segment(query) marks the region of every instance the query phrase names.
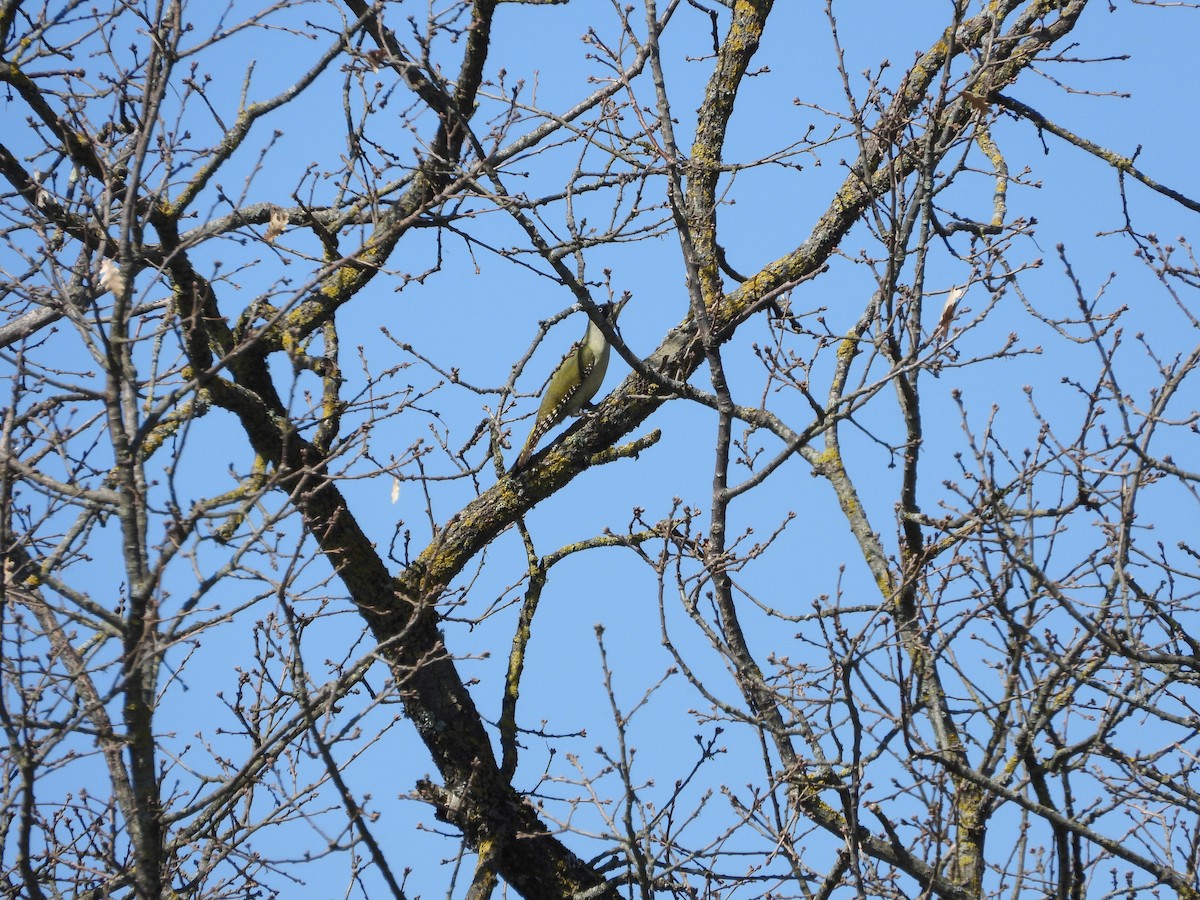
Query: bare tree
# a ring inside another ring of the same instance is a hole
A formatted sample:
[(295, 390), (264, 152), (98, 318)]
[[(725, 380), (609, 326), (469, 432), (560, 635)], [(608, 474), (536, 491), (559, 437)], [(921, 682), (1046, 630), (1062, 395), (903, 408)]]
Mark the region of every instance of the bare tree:
[[(1089, 133), (1098, 91), (1077, 75), (1102, 63), (1079, 24), (1117, 6), (1077, 0), (814, 5), (728, 0), (625, 4), (283, 0), (267, 5), (2, 0), (0, 27), (4, 95), (0, 351), (7, 394), (0, 457), (3, 891), (19, 897), (212, 897), (516, 893), (522, 897), (1195, 896), (1200, 855), (1200, 551), (1195, 544), (1199, 265), (1189, 243), (1158, 238), (1200, 209), (1170, 178)], [(580, 311), (603, 331), (629, 374), (593, 410), (510, 469), (569, 313)], [(1089, 160), (1117, 219), (1070, 235), (1057, 231), (1055, 186)], [(1120, 14), (1195, 29), (1189, 11), (1138, 2)], [(909, 56), (856, 61), (912, 28), (928, 30)], [(577, 670), (545, 661), (548, 651), (595, 660), (589, 702)], [(1133, 254), (1097, 270), (1096, 241)], [(619, 330), (600, 309), (629, 297)], [(555, 633), (555, 610), (590, 627)], [(564, 22), (583, 43), (559, 45)], [(1169, 129), (1135, 141), (1177, 141)]]

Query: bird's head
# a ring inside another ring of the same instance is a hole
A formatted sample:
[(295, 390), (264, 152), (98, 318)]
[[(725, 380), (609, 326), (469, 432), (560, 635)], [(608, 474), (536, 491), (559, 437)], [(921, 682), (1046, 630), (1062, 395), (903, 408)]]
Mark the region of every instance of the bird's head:
[(620, 313), (631, 297), (630, 293), (626, 292), (620, 299), (602, 304), (600, 308), (607, 321), (612, 324), (615, 324)]

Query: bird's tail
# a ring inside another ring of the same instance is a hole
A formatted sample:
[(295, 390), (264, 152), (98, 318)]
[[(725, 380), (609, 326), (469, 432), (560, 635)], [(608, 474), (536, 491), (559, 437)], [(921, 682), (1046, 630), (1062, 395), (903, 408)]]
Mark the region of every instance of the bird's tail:
[(515, 474), (522, 470), (526, 465), (533, 451), (539, 436), (536, 426), (530, 433), (516, 460), (508, 471), (510, 475)]

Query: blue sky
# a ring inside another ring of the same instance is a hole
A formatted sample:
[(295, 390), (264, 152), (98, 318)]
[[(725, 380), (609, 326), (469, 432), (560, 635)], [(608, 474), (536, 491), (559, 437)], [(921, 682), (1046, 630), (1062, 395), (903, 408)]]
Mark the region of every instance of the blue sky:
[[(545, 276), (445, 234), (441, 269), (420, 283), (382, 275), (338, 319), (348, 388), (363, 387), (359, 359), (375, 374), (404, 364), (385, 382), (392, 390), (434, 391), (414, 409), (378, 423), (352, 476), (364, 476), (439, 432), (454, 449), (496, 408), (498, 392), (545, 320), (573, 304), (569, 292)], [(617, 703), (628, 712), (675, 662), (663, 646), (662, 621), (679, 651), (716, 695), (740, 706), (733, 680), (671, 595), (660, 610), (653, 573), (628, 550), (604, 549), (572, 557), (553, 568), (534, 625), (518, 712), (522, 727), (578, 736), (558, 742), (525, 736), (517, 786), (529, 790), (549, 772), (548, 795), (570, 796), (572, 779), (601, 772), (616, 743), (595, 630), (602, 625)], [(1092, 64), (1058, 63), (1026, 74), (1008, 93), (1102, 145), (1138, 157), (1141, 168), (1190, 196), (1200, 194), (1194, 163), (1195, 12), (1125, 3), (1090, 6), (1075, 35), (1078, 58), (1130, 57)], [(1103, 308), (1129, 307), (1127, 331), (1141, 330), (1169, 356), (1179, 351), (1179, 316), (1121, 236), (1096, 236), (1122, 227), (1114, 172), (1049, 134), (1042, 139), (1029, 124), (1002, 116), (992, 130), (1010, 165), (1009, 218), (1037, 218), (1036, 237), (1018, 239), (1009, 258), (1032, 267), (1019, 280), (1028, 302), (1045, 315), (1069, 313), (1075, 302), (1054, 248), (1061, 242), (1087, 294), (1107, 286)], [(1055, 423), (1071, 423), (1082, 407), (1063, 377), (1094, 378), (1095, 354), (1057, 339), (1009, 291), (981, 327), (962, 337), (963, 355), (998, 348), (1012, 330), (1024, 346), (1050, 350), (923, 379), (926, 434), (921, 500), (926, 513), (938, 511), (964, 444), (952, 391), (962, 390), (975, 429), (992, 413), (1004, 440), (1019, 448), (1037, 439), (1025, 386)], [(758, 541), (796, 514), (764, 557), (738, 576), (739, 585), (766, 605), (799, 617), (819, 603), (879, 604), (879, 598), (827, 485), (794, 459), (733, 507), (731, 533), (753, 526)], [(592, 469), (529, 513), (526, 522), (541, 555), (603, 532), (625, 532), (636, 506), (653, 523), (680, 502), (701, 509), (696, 528), (705, 529), (715, 416), (687, 403), (670, 403), (638, 430), (663, 429), (663, 438), (638, 458)], [(745, 82), (724, 162), (749, 162), (832, 126), (823, 110), (846, 111), (822, 5), (779, 3), (757, 61), (766, 69)], [(347, 149), (340, 96), (346, 76), (334, 66), (300, 101), (264, 122), (196, 208), (225, 214), (224, 196), (243, 201), (289, 205), (294, 192), (323, 203)], [(444, 895), (456, 842), (443, 838), (429, 808), (397, 798), (433, 769), (427, 754), (394, 705), (364, 711), (362, 755), (346, 768), (352, 787), (383, 815), (376, 828), (397, 868), (410, 867), (409, 896)], [(750, 274), (802, 242), (843, 176), (856, 147), (847, 137), (794, 159), (795, 167), (764, 166), (737, 174), (719, 216), (720, 239), (734, 268)], [(594, 87), (589, 77), (603, 72), (581, 39), (589, 25), (613, 42), (614, 6), (577, 3), (562, 7), (502, 4), (488, 71), (545, 109), (561, 112)], [(459, 580), (471, 593), (445, 634), (483, 715), (496, 719), (524, 568), (520, 537), (510, 529)], [(687, 302), (677, 239), (666, 235), (586, 254), (587, 275), (634, 295), (620, 322), (622, 338), (643, 357), (684, 314)], [(277, 24), (317, 33), (312, 42), (283, 31), (247, 33), (210, 60), (214, 107), (231, 122), (251, 54), (258, 58), (247, 97), (265, 100), (325, 49), (338, 22), (327, 5), (313, 4)], [(658, 689), (630, 723), (644, 799), (665, 803), (681, 767), (716, 730), (705, 699), (676, 674)], [(911, 59), (937, 38), (948, 2), (834, 3), (853, 90), (862, 93), (862, 69), (892, 61), (882, 80), (893, 87)], [(250, 656), (254, 636), (238, 625), (218, 629), (220, 642), (199, 641), (181, 682), (171, 683), (160, 719), (188, 761), (204, 759), (193, 722), (219, 713), (210, 689), (233, 690), (237, 660)], [(320, 252), (312, 235), (293, 228), (269, 251), (260, 242), (196, 249), (197, 267), (227, 274), (218, 286), (229, 315), (285, 277), (302, 283), (312, 265), (288, 254)], [(664, 39), (664, 62), (680, 142), (686, 149), (712, 61), (709, 18), (681, 3)], [(687, 801), (716, 792), (687, 834), (698, 845), (718, 838), (734, 819), (722, 787), (745, 798), (745, 783), (762, 779), (761, 753), (753, 733), (734, 727), (717, 740), (730, 751), (704, 768)], [(406, 480), (393, 504), (391, 475), (379, 472), (341, 485), (361, 523), (381, 549), (410, 528), (416, 553), (431, 536), (420, 485)], [(860, 313), (875, 284), (857, 255), (871, 240), (860, 226), (845, 239), (829, 273), (792, 293), (793, 312), (822, 310), (832, 331), (842, 334)], [(245, 444), (213, 413), (186, 449), (185, 501), (227, 488), (252, 465)], [(894, 550), (897, 469), (885, 449), (846, 430), (847, 458), (876, 528)], [(357, 616), (335, 602), (304, 638), (310, 671), (368, 651)], [(761, 614), (747, 602), (744, 625), (759, 659), (812, 655), (815, 627)], [(383, 70), (369, 136), (406, 160), (411, 138), (397, 123), (410, 98)], [(758, 403), (762, 379), (751, 345), (770, 340), (764, 322), (748, 325), (726, 348), (737, 400)], [(1135, 224), (1169, 239), (1192, 229), (1193, 217), (1132, 182), (1127, 188)], [(579, 155), (569, 148), (509, 165), (509, 183), (531, 193), (562, 184)], [(368, 872), (357, 895), (343, 854), (303, 870), (308, 897), (374, 896), (379, 887)], [(553, 328), (517, 384), (529, 396), (584, 323), (579, 314)], [(1197, 507), (1150, 495), (1147, 510), (1168, 544), (1197, 527)], [(417, 274), (432, 266), (439, 249), (432, 229), (407, 236), (390, 264), (398, 273)], [(432, 484), (433, 517), (440, 525), (475, 494), (469, 479)], [(956, 209), (988, 218), (994, 180), (980, 173), (955, 188)], [(943, 252), (932, 255), (926, 291), (944, 291), (968, 278), (970, 268)], [(523, 240), (510, 220), (492, 211), (469, 227), (501, 248)], [(306, 823), (262, 833), (263, 845), (321, 851)], [(487, 394), (450, 386), (382, 335), (380, 327)], [(1126, 348), (1131, 392), (1152, 376), (1136, 348)], [(584, 803), (572, 810), (572, 828), (604, 830), (598, 811)], [(809, 845), (818, 871), (838, 845), (815, 835)], [(896, 437), (894, 402), (867, 422)], [(804, 403), (779, 395), (769, 403), (803, 423)], [(580, 200), (575, 214), (602, 217), (608, 196)], [(249, 583), (219, 593), (225, 608), (264, 585)], [(200, 116), (188, 126), (201, 146), (218, 132)], [(181, 597), (196, 579), (181, 567), (168, 585)], [(990, 298), (976, 285), (961, 303), (978, 313)], [(302, 577), (317, 590), (329, 575), (318, 561)], [(566, 840), (585, 858), (602, 846), (573, 835)], [(604, 391), (628, 374), (614, 355)], [(437, 47), (436, 58), (453, 67), (460, 47)], [(509, 415), (515, 449), (529, 426)], [(879, 615), (854, 618), (867, 634), (881, 626)], [(91, 567), (101, 581), (118, 579), (101, 559)], [(562, 229), (559, 205), (546, 211), (546, 226)], [(928, 301), (926, 330), (935, 323), (941, 296)], [(453, 466), (435, 454), (430, 472), (449, 475)], [(427, 139), (435, 124), (427, 114), (416, 130)], [(538, 401), (527, 395), (516, 411), (531, 414)], [(163, 288), (147, 284), (143, 299), (158, 299)], [(390, 15), (425, 8), (394, 3)], [(465, 891), (469, 861), (452, 896)]]

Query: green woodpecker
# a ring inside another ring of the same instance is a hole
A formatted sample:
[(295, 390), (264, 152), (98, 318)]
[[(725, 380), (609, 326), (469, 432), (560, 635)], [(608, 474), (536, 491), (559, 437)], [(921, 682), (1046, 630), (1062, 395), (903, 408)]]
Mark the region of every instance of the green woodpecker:
[[(552, 428), (569, 416), (577, 416), (590, 407), (590, 401), (596, 394), (604, 379), (610, 355), (610, 343), (596, 324), (589, 318), (586, 331), (582, 339), (574, 344), (556, 368), (543, 394), (534, 425), (513, 467), (513, 472), (523, 468), (541, 438)], [(601, 304), (600, 311), (610, 325), (615, 326), (617, 318), (629, 297), (624, 297), (617, 301)]]

